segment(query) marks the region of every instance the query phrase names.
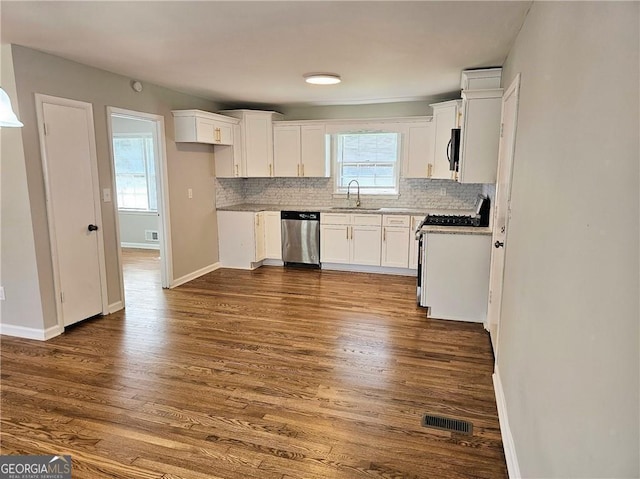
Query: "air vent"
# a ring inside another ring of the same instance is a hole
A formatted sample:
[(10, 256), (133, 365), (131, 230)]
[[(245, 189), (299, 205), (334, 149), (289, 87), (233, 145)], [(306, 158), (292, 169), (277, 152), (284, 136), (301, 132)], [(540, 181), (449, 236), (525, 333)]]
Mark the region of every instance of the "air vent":
[(426, 427), (469, 435), (472, 435), (473, 431), (473, 426), (471, 422), (458, 419), (432, 415), (428, 414), (425, 414), (422, 419), (422, 425)]
[(145, 240), (148, 241), (159, 241), (159, 238), (158, 231), (152, 230), (145, 230)]

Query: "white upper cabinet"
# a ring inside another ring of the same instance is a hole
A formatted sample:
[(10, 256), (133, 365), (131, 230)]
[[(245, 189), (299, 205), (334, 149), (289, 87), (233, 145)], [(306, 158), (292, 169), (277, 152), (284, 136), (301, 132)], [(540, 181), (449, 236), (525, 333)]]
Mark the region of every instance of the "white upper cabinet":
[(174, 118), (175, 142), (188, 142), (203, 143), (217, 145), (233, 145), (234, 141), (233, 126), (239, 122), (237, 120), (226, 116), (199, 110), (173, 110), (172, 114)]
[(449, 153), (451, 134), (451, 130), (460, 126), (458, 122), (461, 114), (462, 100), (453, 100), (445, 102), (429, 105), (433, 108), (434, 140), (433, 167), (431, 173), (431, 178), (438, 179), (452, 179), (452, 174), (449, 163)]
[(434, 134), (432, 121), (422, 121), (413, 123), (407, 123), (406, 129), (405, 144), (406, 151), (403, 177), (407, 178), (432, 178), (434, 166), (433, 149)]
[(325, 128), (324, 124), (303, 124), (291, 122), (275, 122), (273, 127), (274, 135), (274, 176), (281, 177), (329, 177), (329, 172), (327, 165)]
[(502, 68), (486, 68), (488, 69), (465, 70), (461, 72), (461, 90), (472, 90), (493, 89), (500, 88), (501, 84), (501, 78)]
[(496, 179), (501, 118), (502, 89), (487, 89), (483, 90), (471, 90), (463, 91), (461, 137), (458, 182), (463, 183), (495, 183)]
[(268, 111), (246, 110), (228, 110), (223, 112), (226, 115), (239, 119), (241, 128), (241, 163), (244, 167), (244, 174), (238, 175), (245, 177), (274, 177), (273, 151), (273, 120), (282, 116), (277, 113)]

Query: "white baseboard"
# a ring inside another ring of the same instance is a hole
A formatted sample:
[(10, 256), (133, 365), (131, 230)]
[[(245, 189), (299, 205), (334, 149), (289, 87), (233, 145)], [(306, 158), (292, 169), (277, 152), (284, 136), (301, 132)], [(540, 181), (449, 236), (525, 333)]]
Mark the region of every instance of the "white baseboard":
[(506, 403), (497, 364), (493, 376), (494, 388), (496, 399), (503, 446), (507, 465), (508, 473), (510, 479), (520, 479), (521, 477), (519, 466), (516, 453), (515, 446), (508, 419)]
[(147, 243), (139, 243), (125, 242), (121, 242), (121, 247), (124, 248), (146, 249), (156, 250), (160, 250), (160, 248), (159, 244)]
[(174, 279), (170, 284), (170, 288), (174, 288), (190, 281), (210, 272), (214, 271), (221, 268), (221, 263), (217, 262), (188, 274), (183, 276), (179, 278)]
[(34, 328), (5, 324), (0, 324), (0, 334), (4, 335), (36, 340), (45, 341), (59, 335), (63, 332), (63, 329), (56, 325), (43, 330), (43, 329)]
[(125, 308), (124, 307), (123, 301), (118, 301), (108, 305), (108, 314), (111, 314), (121, 310)]

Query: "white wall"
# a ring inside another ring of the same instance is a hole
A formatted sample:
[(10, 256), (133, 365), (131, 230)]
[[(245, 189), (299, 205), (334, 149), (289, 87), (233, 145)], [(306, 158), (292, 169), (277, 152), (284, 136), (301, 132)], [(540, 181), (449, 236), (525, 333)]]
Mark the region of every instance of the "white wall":
[(507, 86), (519, 71), (522, 76), (512, 195), (512, 220), (507, 244), (504, 296), (498, 351), (498, 366), (520, 470), (525, 478), (639, 478), (640, 441), (639, 436), (639, 199), (639, 3), (589, 2), (535, 2), (507, 59), (503, 74), (503, 86)]

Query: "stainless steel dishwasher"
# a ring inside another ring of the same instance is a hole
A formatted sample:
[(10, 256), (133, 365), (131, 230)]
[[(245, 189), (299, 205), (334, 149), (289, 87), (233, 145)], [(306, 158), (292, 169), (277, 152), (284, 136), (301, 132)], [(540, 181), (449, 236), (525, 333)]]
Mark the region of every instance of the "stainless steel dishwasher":
[(320, 267), (320, 212), (281, 211), (281, 218), (282, 244), (282, 259), (286, 267), (295, 265), (316, 267)]

